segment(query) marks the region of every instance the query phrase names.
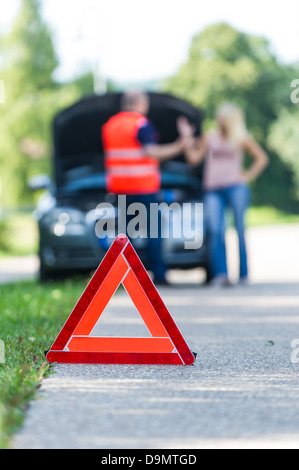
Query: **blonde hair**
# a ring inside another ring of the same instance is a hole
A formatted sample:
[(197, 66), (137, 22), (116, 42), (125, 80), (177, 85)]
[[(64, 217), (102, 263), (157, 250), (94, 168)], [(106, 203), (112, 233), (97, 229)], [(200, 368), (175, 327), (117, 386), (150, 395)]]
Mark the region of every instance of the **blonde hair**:
[(232, 103), (225, 103), (219, 107), (216, 114), (216, 117), (221, 120), (221, 125), (224, 127), (228, 140), (237, 145), (241, 145), (248, 137), (248, 131), (246, 126), (245, 117), (243, 112), (241, 108), (236, 105)]

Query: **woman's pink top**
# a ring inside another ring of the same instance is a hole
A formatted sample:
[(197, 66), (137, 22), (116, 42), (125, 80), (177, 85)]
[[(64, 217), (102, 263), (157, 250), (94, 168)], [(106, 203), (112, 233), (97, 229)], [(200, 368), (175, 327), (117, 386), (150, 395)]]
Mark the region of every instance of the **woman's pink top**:
[(242, 148), (222, 138), (221, 135), (215, 132), (208, 136), (208, 154), (206, 158), (204, 177), (204, 188), (207, 190), (212, 190), (225, 188), (242, 183), (243, 159), (243, 152)]

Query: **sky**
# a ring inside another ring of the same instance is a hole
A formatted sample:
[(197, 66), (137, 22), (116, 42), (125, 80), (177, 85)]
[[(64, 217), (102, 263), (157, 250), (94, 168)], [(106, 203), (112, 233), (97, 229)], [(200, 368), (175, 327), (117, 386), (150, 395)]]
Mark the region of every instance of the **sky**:
[[(281, 2), (274, 2), (270, 0), (205, 0), (151, 0), (147, 2), (140, 0), (41, 0), (44, 16), (54, 34), (55, 43), (61, 65), (56, 73), (56, 77), (61, 80), (71, 79), (85, 69), (92, 68), (105, 78), (110, 78), (119, 82), (135, 82), (159, 79), (172, 75), (186, 59), (193, 36), (210, 24), (223, 21), (247, 33), (261, 35), (269, 39), (274, 52), (282, 62), (288, 63), (299, 60), (299, 0), (285, 0)], [(19, 0), (0, 0), (0, 29), (7, 29), (16, 10)]]

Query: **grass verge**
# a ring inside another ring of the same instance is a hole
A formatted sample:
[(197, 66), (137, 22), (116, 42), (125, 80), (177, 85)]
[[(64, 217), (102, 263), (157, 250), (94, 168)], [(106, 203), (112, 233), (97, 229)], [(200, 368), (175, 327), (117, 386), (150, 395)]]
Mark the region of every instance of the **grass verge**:
[(25, 411), (28, 404), (38, 391), (41, 379), (50, 372), (50, 367), (45, 360), (44, 351), (48, 350), (80, 297), (88, 281), (86, 278), (76, 278), (75, 280), (45, 285), (40, 285), (34, 282), (29, 282), (0, 286), (0, 339), (4, 344), (5, 362), (0, 365), (0, 449), (9, 448), (11, 438), (23, 421)]
[(275, 225), (299, 223), (299, 215), (288, 214), (288, 213), (279, 210), (273, 207), (252, 207), (248, 210), (247, 217), (247, 225), (250, 227), (254, 227), (270, 225)]
[(13, 256), (20, 256), (38, 252), (38, 229), (36, 221), (35, 221), (30, 213), (17, 213), (0, 220), (0, 257)]

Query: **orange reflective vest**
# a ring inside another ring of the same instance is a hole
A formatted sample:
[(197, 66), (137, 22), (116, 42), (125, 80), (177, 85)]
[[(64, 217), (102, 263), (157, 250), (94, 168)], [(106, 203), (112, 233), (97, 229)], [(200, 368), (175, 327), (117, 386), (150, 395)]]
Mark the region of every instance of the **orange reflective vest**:
[(160, 165), (158, 160), (147, 156), (144, 151), (142, 145), (137, 138), (140, 127), (146, 122), (146, 118), (141, 114), (134, 112), (121, 112), (111, 118), (102, 128), (102, 137), (105, 154), (105, 167), (107, 175), (107, 190), (112, 193), (117, 194), (148, 194), (155, 193), (161, 189), (161, 180)]

